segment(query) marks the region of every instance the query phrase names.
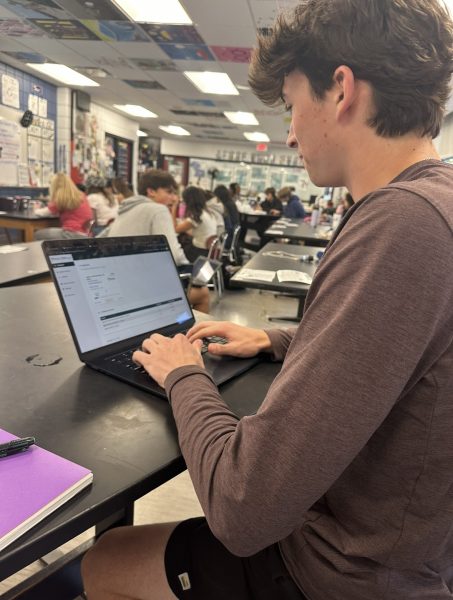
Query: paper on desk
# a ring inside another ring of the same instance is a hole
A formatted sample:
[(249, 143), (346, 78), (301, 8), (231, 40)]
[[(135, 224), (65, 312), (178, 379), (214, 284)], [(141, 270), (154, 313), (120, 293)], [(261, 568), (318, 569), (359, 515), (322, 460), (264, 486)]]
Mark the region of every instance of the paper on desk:
[(269, 282), (273, 281), (275, 275), (275, 271), (263, 270), (259, 270), (243, 268), (239, 272), (234, 279), (251, 280), (260, 280)]
[(4, 246), (0, 246), (0, 254), (5, 254), (23, 251), (28, 249), (24, 246), (6, 245), (2, 245)]
[(277, 235), (283, 235), (283, 231), (278, 229), (270, 229), (266, 231), (266, 234)]
[(300, 226), (296, 223), (289, 222), (285, 224), (285, 227), (296, 227)]
[(301, 283), (309, 285), (312, 283), (312, 277), (306, 273), (293, 270), (278, 270), (276, 273), (279, 282), (292, 282)]

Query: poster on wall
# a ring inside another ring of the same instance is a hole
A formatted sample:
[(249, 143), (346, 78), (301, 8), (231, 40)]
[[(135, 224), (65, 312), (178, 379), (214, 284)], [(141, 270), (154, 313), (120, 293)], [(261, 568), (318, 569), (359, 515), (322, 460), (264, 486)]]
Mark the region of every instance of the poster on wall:
[(41, 161), (41, 139), (37, 137), (32, 136), (28, 135), (28, 159), (31, 161)]
[(15, 78), (8, 75), (2, 74), (2, 80), (1, 78), (2, 88), (2, 103), (5, 105), (16, 108), (20, 108), (19, 93), (19, 81)]
[(53, 141), (44, 139), (42, 141), (42, 149), (41, 156), (42, 162), (49, 163), (53, 163), (54, 155), (54, 146)]
[(19, 157), (20, 157), (20, 129), (18, 124), (4, 119), (0, 119), (0, 185), (17, 185)]
[(47, 99), (39, 97), (38, 100), (38, 113), (40, 117), (47, 118)]
[(38, 113), (38, 104), (39, 98), (37, 95), (33, 94), (29, 94), (28, 97), (28, 109), (34, 114), (32, 115), (37, 115)]

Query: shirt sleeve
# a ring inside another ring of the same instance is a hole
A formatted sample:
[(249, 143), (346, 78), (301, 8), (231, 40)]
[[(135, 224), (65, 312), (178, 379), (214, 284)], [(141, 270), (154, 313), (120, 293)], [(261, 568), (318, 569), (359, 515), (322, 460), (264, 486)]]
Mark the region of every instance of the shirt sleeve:
[(178, 266), (186, 264), (190, 264), (182, 249), (177, 239), (170, 213), (164, 206), (153, 216), (152, 223), (152, 233), (165, 235), (168, 241), (172, 253), (176, 263)]
[(432, 342), (444, 336), (447, 349), (451, 335), (447, 320), (453, 300), (451, 232), (439, 214), (424, 201), (400, 193), (396, 208), (389, 206), (396, 198), (383, 196), (354, 213), (343, 227), (321, 261), (310, 289), (303, 319), (287, 351), (284, 364), (257, 413), (239, 420), (226, 406), (213, 383), (201, 373), (186, 374), (179, 380), (176, 372), (169, 391), (181, 447), (198, 496), (214, 535), (234, 554), (248, 556), (286, 537), (300, 525), (308, 509), (321, 498), (363, 448), (399, 399), (416, 382), (415, 375), (432, 363)]

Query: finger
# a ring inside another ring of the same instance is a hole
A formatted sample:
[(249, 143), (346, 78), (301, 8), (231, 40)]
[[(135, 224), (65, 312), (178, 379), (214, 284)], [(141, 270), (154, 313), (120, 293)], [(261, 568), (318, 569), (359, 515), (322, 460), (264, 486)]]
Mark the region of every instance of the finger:
[(219, 355), (217, 356), (226, 355), (234, 355), (235, 353), (234, 349), (236, 344), (232, 343), (221, 344), (213, 343), (208, 344), (208, 352), (213, 355)]
[(204, 337), (214, 336), (215, 335), (225, 337), (226, 335), (226, 329), (222, 324), (217, 322), (213, 322), (212, 324), (207, 325), (203, 328), (194, 333), (188, 332), (187, 335), (190, 342), (197, 340), (195, 339), (200, 339)]
[(197, 333), (201, 330), (202, 330), (208, 326), (211, 326), (216, 322), (212, 321), (203, 321), (205, 322), (196, 323), (193, 327), (189, 329), (186, 335), (193, 335)]
[(195, 340), (192, 345), (198, 352), (201, 356), (201, 352), (203, 345), (203, 343), (201, 339), (197, 339), (199, 340)]
[(143, 365), (143, 363), (149, 359), (150, 355), (148, 352), (140, 351), (141, 350), (136, 350), (132, 355), (132, 360), (137, 363), (141, 365)]

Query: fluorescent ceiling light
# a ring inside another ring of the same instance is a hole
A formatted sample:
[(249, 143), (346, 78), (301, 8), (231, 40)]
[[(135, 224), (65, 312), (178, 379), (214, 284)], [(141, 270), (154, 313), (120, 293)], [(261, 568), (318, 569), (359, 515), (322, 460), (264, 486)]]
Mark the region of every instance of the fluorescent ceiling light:
[(235, 112), (226, 111), (223, 113), (232, 123), (242, 125), (258, 125), (259, 123), (253, 113), (249, 112), (243, 112), (239, 111)]
[(150, 23), (161, 23), (166, 24), (189, 25), (193, 22), (178, 0), (161, 0), (160, 2), (156, 0), (113, 0), (113, 3), (117, 5), (130, 19), (137, 22)]
[(179, 126), (170, 125), (168, 126), (159, 126), (159, 130), (160, 129), (167, 133), (175, 135), (184, 136), (191, 136), (190, 132)]
[(216, 72), (186, 72), (184, 74), (201, 92), (205, 93), (227, 95), (239, 95), (239, 93), (232, 81), (226, 73)]
[(269, 142), (270, 138), (265, 133), (257, 132), (244, 132), (243, 136), (245, 136), (247, 140), (255, 142)]
[(60, 82), (72, 86), (93, 86), (91, 87), (99, 86), (100, 84), (90, 79), (84, 75), (62, 64), (44, 63), (27, 63), (27, 65), (43, 74), (47, 75)]
[(143, 131), (139, 130), (137, 130), (137, 136), (140, 137), (146, 137), (148, 134)]
[(130, 104), (122, 105), (114, 104), (113, 106), (118, 109), (128, 114), (136, 117), (147, 118), (157, 118), (158, 115), (139, 105), (134, 105)]

